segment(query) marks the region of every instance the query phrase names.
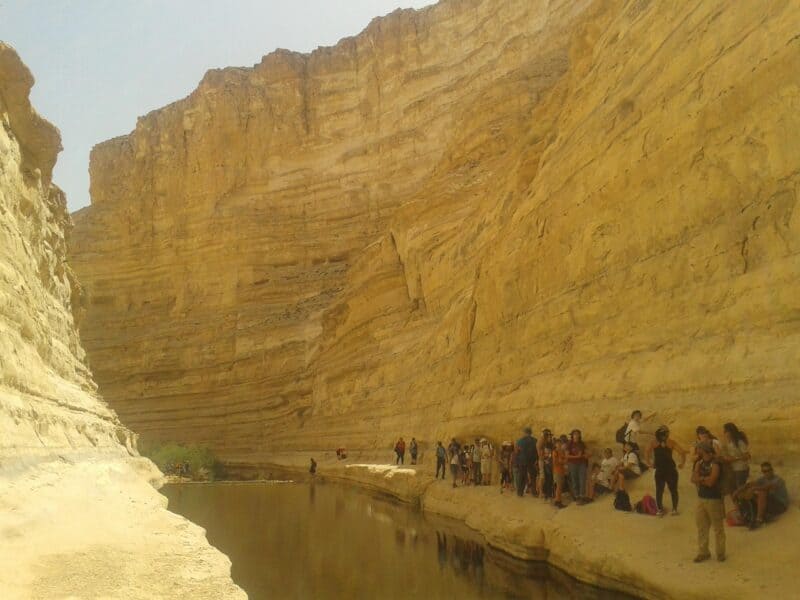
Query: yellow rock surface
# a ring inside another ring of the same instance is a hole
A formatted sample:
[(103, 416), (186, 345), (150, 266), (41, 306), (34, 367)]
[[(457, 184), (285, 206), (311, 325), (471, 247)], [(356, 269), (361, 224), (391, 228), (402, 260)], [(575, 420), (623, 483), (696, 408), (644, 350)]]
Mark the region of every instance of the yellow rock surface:
[(134, 437), (100, 398), (85, 363), (72, 311), (80, 306), (80, 293), (66, 259), (66, 234), (71, 226), (63, 193), (51, 183), (52, 169), (61, 146), (58, 130), (35, 114), (27, 98), (34, 79), (12, 48), (0, 42), (0, 342), (0, 558), (0, 587), (3, 599), (68, 597), (147, 598), (168, 596), (173, 585), (184, 587), (191, 598), (243, 597), (230, 580), (230, 561), (207, 544), (203, 531), (164, 509), (166, 502), (150, 483), (158, 484), (161, 476), (151, 463), (137, 456)]
[(426, 448), (438, 438), (482, 434), (501, 440), (528, 423), (564, 431), (580, 426), (593, 446), (606, 445), (633, 407), (668, 425), (685, 444), (699, 422), (718, 432), (731, 419), (751, 435), (755, 457), (797, 456), (800, 389), (800, 140), (800, 7), (797, 3), (608, 1), (446, 0), (423, 11), (400, 11), (374, 22), (361, 34), (305, 56), (279, 50), (254, 67), (210, 71), (190, 97), (142, 117), (132, 134), (97, 145), (91, 156), (92, 206), (77, 213), (70, 260), (89, 296), (81, 331), (99, 387), (126, 424), (147, 438), (207, 443), (230, 463), (255, 464), (286, 450), (389, 449), (397, 435), (416, 436)]

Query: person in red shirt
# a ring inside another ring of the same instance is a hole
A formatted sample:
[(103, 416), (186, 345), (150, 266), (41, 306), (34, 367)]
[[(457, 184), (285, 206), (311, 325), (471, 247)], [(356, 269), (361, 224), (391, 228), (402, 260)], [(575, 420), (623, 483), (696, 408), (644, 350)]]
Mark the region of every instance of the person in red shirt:
[(405, 442), (401, 436), (396, 444), (394, 449), (396, 453), (397, 457), (396, 462), (397, 465), (404, 464)]

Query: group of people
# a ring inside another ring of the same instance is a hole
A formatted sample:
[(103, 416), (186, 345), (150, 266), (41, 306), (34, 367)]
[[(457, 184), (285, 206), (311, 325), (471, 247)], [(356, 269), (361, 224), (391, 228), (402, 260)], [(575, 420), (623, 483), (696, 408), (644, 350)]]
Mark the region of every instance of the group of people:
[[(396, 456), (396, 464), (399, 465), (404, 464), (406, 444), (403, 438), (401, 436), (395, 444), (394, 449)], [(418, 444), (415, 438), (412, 437), (409, 447), (409, 451), (412, 465), (417, 465), (418, 449)]]
[(729, 519), (739, 519), (755, 529), (788, 509), (789, 499), (785, 484), (768, 461), (760, 465), (761, 477), (750, 481), (750, 454), (748, 437), (733, 423), (724, 423), (722, 442), (703, 426), (697, 426), (694, 448), (688, 451), (670, 437), (670, 430), (665, 424), (658, 427), (642, 452), (639, 441), (643, 413), (637, 409), (617, 432), (616, 441), (622, 445), (621, 459), (616, 457), (612, 448), (605, 448), (599, 461), (595, 463), (579, 429), (557, 436), (545, 427), (537, 440), (529, 426), (523, 430), (523, 436), (514, 443), (505, 440), (497, 451), (486, 438), (476, 438), (474, 444), (463, 444), (453, 438), (446, 449), (440, 440), (436, 446), (436, 477), (444, 479), (448, 462), (453, 485), (491, 485), (494, 468), (498, 466), (500, 491), (513, 489), (520, 498), (527, 492), (563, 508), (566, 494), (578, 505), (590, 503), (600, 494), (615, 493), (615, 507), (631, 510), (625, 484), (639, 477), (648, 469), (653, 469), (655, 484), (655, 515), (665, 516), (664, 493), (668, 489), (671, 499), (671, 515), (678, 515), (679, 495), (678, 486), (679, 472), (691, 455), (693, 462), (691, 480), (697, 487), (698, 502), (695, 516), (699, 549), (695, 561), (701, 562), (709, 559), (709, 529), (714, 528), (717, 560), (725, 561), (725, 500), (730, 499)]

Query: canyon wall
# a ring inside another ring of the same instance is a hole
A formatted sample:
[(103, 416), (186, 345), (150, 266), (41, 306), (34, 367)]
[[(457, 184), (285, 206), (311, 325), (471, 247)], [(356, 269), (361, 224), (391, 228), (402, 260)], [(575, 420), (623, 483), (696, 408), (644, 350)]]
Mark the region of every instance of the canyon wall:
[(128, 425), (146, 438), (210, 444), (226, 462), (255, 464), (288, 450), (330, 450), (339, 446), (387, 453), (396, 435), (415, 436), (427, 445), (452, 435), (508, 438), (527, 422), (564, 431), (581, 426), (592, 443), (607, 445), (632, 408), (642, 408), (653, 426), (664, 421), (687, 443), (698, 422), (718, 431), (730, 419), (750, 433), (760, 458), (778, 449), (795, 457), (800, 447), (791, 426), (800, 418), (800, 211), (795, 210), (800, 182), (800, 86), (800, 7), (789, 1), (761, 5), (725, 0), (691, 4), (633, 1), (445, 0), (422, 11), (399, 11), (373, 22), (363, 33), (307, 55), (277, 51), (254, 67), (210, 71), (190, 97), (141, 118), (132, 134), (97, 145), (91, 156), (92, 206), (77, 213), (69, 258), (89, 296), (80, 330), (100, 389)]
[[(61, 143), (57, 129), (37, 115), (28, 101), (33, 78), (14, 50), (0, 42), (0, 309), (0, 551), (0, 586), (4, 598), (98, 597), (119, 598), (149, 598), (168, 595), (168, 586), (178, 585), (199, 597), (241, 597), (241, 591), (230, 582), (228, 560), (209, 546), (201, 529), (164, 510), (166, 500), (151, 486), (162, 478), (153, 464), (137, 455), (135, 438), (100, 397), (87, 366), (72, 313), (82, 306), (81, 291), (66, 260), (66, 240), (71, 226), (64, 195), (50, 180)], [(174, 554), (167, 560), (158, 554), (168, 548)]]

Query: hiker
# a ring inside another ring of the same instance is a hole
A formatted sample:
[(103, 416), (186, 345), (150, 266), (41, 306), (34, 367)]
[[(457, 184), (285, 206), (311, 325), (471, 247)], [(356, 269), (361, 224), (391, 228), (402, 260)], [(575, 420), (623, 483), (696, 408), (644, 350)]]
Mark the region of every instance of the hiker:
[(531, 480), (535, 482), (535, 468), (538, 461), (538, 457), (536, 448), (537, 442), (533, 436), (531, 427), (525, 427), (523, 431), (524, 435), (516, 442), (516, 446), (517, 450), (514, 463), (516, 490), (519, 497), (523, 497), (529, 477), (532, 475)]
[(395, 445), (394, 449), (396, 453), (396, 465), (404, 464), (405, 442), (401, 436)]
[(785, 512), (789, 505), (789, 496), (784, 480), (776, 475), (770, 462), (762, 462), (761, 467), (762, 477), (755, 481), (746, 484), (734, 493), (734, 499), (738, 501), (749, 500), (755, 503), (756, 514), (750, 525), (751, 529), (757, 528)]
[(448, 448), (450, 456), (450, 467), (452, 479), (452, 487), (455, 488), (457, 487), (456, 481), (460, 470), (460, 455), (461, 457), (460, 447), (454, 437)]
[(614, 488), (614, 477), (619, 465), (619, 460), (613, 456), (613, 452), (611, 448), (606, 448), (604, 451), (604, 457), (600, 463), (593, 465), (591, 481), (588, 491), (590, 499), (599, 494), (610, 493)]
[(436, 473), (435, 478), (439, 479), (439, 473), (441, 468), (441, 478), (445, 480), (446, 466), (446, 451), (443, 446), (441, 441), (437, 441), (436, 454), (436, 458), (437, 462), (436, 467)]
[(512, 471), (512, 466), (513, 444), (509, 441), (503, 441), (498, 457), (498, 461), (500, 470), (500, 492), (503, 493), (503, 489), (507, 489), (511, 487), (512, 479), (511, 475)]
[(482, 479), (483, 485), (491, 485), (491, 479), (493, 471), (493, 465), (494, 451), (492, 446), (484, 437), (481, 441), (481, 457)]
[(704, 443), (708, 443), (712, 445), (715, 453), (715, 457), (718, 457), (721, 452), (721, 445), (718, 439), (704, 426), (700, 425), (696, 429), (695, 455), (695, 459), (699, 459), (699, 453), (698, 446)]
[(638, 439), (641, 428), (642, 414), (641, 410), (634, 410), (628, 423), (627, 424), (624, 435), (624, 441), (632, 442), (638, 445)]
[[(677, 517), (679, 496), (678, 491), (678, 468), (683, 468), (688, 453), (676, 442), (669, 437), (670, 433), (669, 429), (666, 425), (662, 425), (655, 431), (655, 438), (647, 448), (645, 459), (646, 464), (655, 470), (657, 516), (663, 516), (665, 512), (663, 506), (663, 497), (665, 485), (669, 488), (672, 504), (672, 515)], [(673, 450), (681, 454), (681, 460), (677, 468), (673, 455)]]
[(461, 485), (465, 485), (469, 482), (470, 466), (470, 461), (471, 451), (469, 446), (465, 444), (460, 454), (459, 459), (459, 463), (461, 468), (462, 478)]
[(309, 472), (311, 475), (315, 475), (317, 468), (317, 463), (314, 459), (313, 456), (310, 460), (310, 465)]
[(417, 462), (418, 450), (418, 445), (416, 440), (413, 436), (409, 446), (411, 460), (411, 464), (416, 466)]
[(710, 558), (709, 541), (709, 528), (713, 527), (715, 535), (715, 548), (718, 561), (724, 561), (726, 557), (725, 549), (724, 508), (720, 486), (720, 466), (717, 461), (715, 448), (710, 441), (703, 441), (696, 447), (700, 458), (695, 463), (693, 471), (692, 482), (696, 484), (698, 492), (698, 502), (696, 510), (696, 522), (698, 537), (698, 553), (693, 562), (702, 562)]
[(551, 430), (547, 428), (543, 428), (541, 437), (537, 442), (538, 466), (538, 476), (536, 482), (536, 487), (537, 493), (540, 497), (544, 497), (544, 491), (543, 493), (545, 479), (544, 466), (544, 461), (545, 449), (553, 450), (553, 436)]
[(570, 433), (571, 438), (566, 448), (567, 454), (566, 458), (571, 490), (573, 498), (577, 504), (585, 504), (587, 497), (586, 491), (587, 483), (587, 474), (589, 453), (586, 445), (582, 439), (582, 434), (580, 430), (575, 429)]
[(565, 488), (566, 454), (566, 438), (563, 436), (555, 440), (555, 446), (552, 455), (552, 462), (553, 476), (555, 488), (554, 495), (554, 506), (558, 508), (565, 508), (561, 498)]
[(641, 475), (641, 469), (639, 456), (638, 452), (639, 448), (634, 442), (626, 441), (623, 447), (624, 451), (622, 460), (617, 470), (616, 489), (625, 491), (625, 481), (636, 479)]
[(720, 457), (720, 461), (730, 466), (733, 479), (733, 486), (734, 490), (741, 488), (746, 483), (749, 476), (749, 461), (751, 457), (749, 450), (748, 439), (745, 433), (738, 429), (735, 423), (724, 423), (723, 429), (724, 435), (724, 442), (722, 445), (722, 453)]
[(473, 484), (477, 486), (482, 484), (482, 472), (481, 468), (482, 464), (481, 443), (479, 438), (475, 438), (475, 443), (472, 447), (471, 452)]

